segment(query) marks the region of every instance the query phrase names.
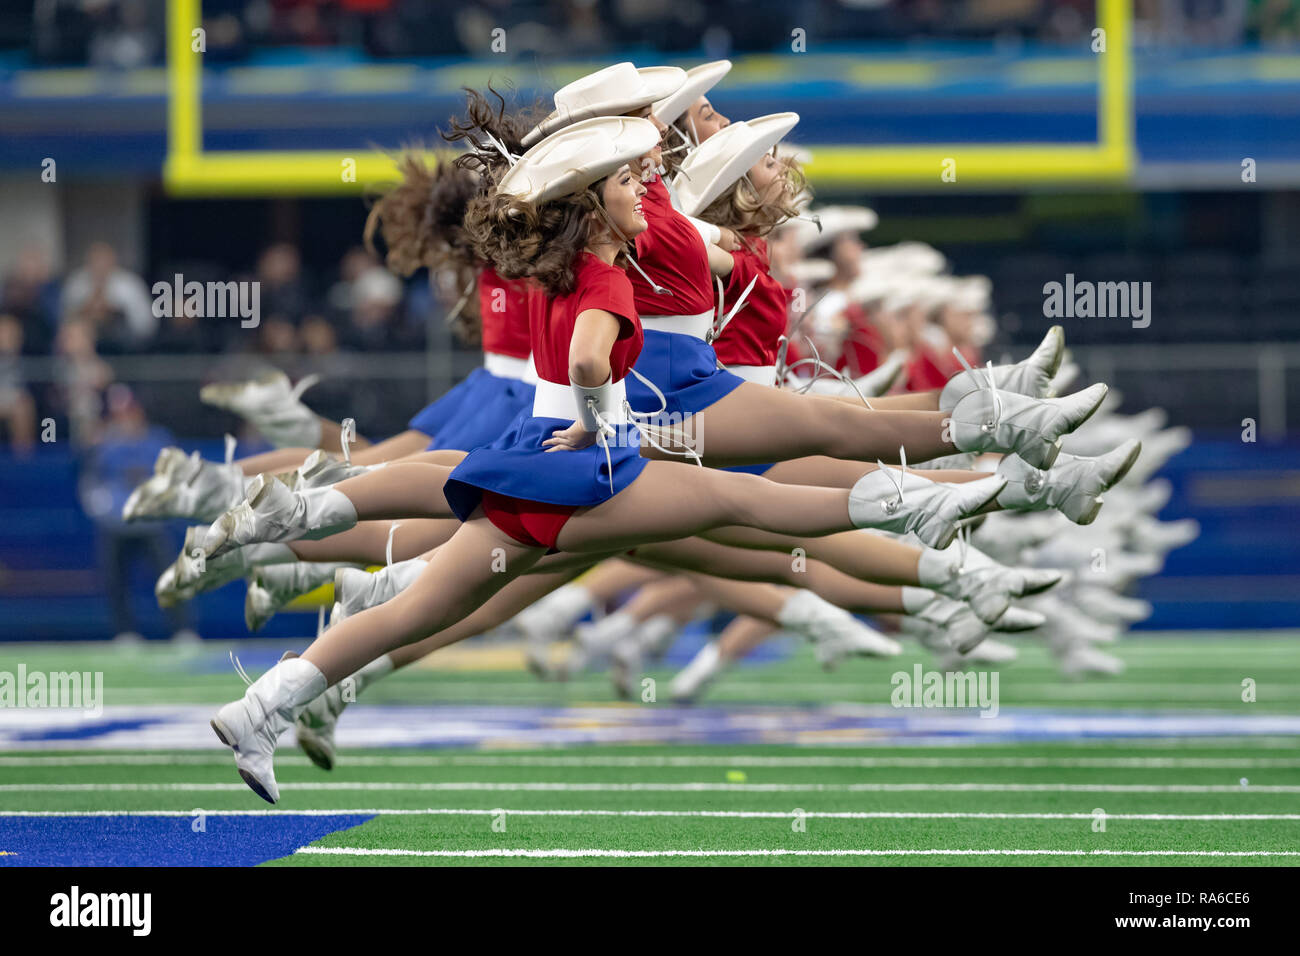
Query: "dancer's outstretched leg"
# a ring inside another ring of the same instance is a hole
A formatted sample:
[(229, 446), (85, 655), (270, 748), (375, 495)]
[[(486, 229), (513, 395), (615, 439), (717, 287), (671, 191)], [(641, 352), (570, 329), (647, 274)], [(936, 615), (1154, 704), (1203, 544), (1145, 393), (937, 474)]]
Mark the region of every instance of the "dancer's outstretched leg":
[[(434, 554), (416, 584), (389, 601), (346, 620), (322, 634), (299, 659), (284, 660), (250, 685), (243, 698), (222, 708), (212, 722), (218, 737), (235, 751), (237, 768), (252, 788), (272, 803), (279, 798), (271, 761), (278, 736), (293, 723), (299, 711), (331, 685), (384, 654), (446, 628), (470, 614), (542, 557), (543, 549), (514, 540), (477, 514)], [(577, 509), (557, 535), (557, 547), (572, 554), (608, 552), (651, 542), (672, 540), (722, 525), (756, 525), (791, 534), (821, 535), (851, 528), (882, 514), (881, 504), (869, 491), (783, 486), (753, 476), (651, 461), (625, 490), (598, 505)], [(959, 515), (977, 509), (1004, 487), (999, 480), (955, 486), (970, 495), (956, 501)]]

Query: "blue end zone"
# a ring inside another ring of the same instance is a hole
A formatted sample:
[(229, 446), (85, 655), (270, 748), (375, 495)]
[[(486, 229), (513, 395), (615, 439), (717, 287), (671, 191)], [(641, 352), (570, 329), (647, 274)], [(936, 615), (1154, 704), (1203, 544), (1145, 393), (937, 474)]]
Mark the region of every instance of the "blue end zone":
[(0, 823), (0, 866), (250, 866), (281, 857), (334, 832), (367, 822), (373, 815), (304, 815), (277, 813), (255, 816), (205, 816), (203, 832), (194, 832), (195, 816), (137, 816), (1, 817)]

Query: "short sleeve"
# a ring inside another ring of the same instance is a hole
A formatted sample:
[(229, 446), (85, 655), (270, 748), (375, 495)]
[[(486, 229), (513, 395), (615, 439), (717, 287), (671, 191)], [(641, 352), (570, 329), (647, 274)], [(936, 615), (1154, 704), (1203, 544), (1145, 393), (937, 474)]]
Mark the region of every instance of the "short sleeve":
[(592, 309), (601, 309), (614, 315), (620, 322), (619, 339), (632, 337), (636, 329), (636, 312), (632, 285), (626, 274), (620, 269), (601, 264), (602, 268), (592, 274), (589, 281), (583, 284), (576, 314)]

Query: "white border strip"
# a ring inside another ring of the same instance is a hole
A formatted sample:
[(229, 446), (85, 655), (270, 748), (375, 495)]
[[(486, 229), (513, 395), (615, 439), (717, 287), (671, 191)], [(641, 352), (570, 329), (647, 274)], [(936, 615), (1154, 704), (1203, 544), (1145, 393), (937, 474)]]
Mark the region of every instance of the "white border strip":
[[(792, 819), (796, 818), (865, 820), (956, 819), (991, 820), (1093, 820), (1097, 815), (1089, 813), (1011, 812), (836, 811), (809, 811), (798, 814), (787, 811), (659, 810), (429, 808), (425, 809), (354, 808), (340, 809), (276, 810), (272, 809), (119, 811), (113, 810), (69, 811), (0, 811), (0, 817), (156, 817), (241, 816), (492, 816), (499, 815), (533, 817), (719, 818), (726, 819)], [(1108, 813), (1104, 817), (1110, 821), (1300, 821), (1300, 813), (1232, 814)]]
[(999, 849), (898, 849), (894, 850), (858, 849), (801, 850), (791, 849), (692, 850), (538, 849), (430, 850), (303, 846), (295, 851), (296, 855), (454, 858), (652, 858), (675, 857), (902, 857), (925, 856), (1031, 856), (1088, 857), (1298, 857), (1300, 851), (1266, 851), (1105, 850)]
[[(339, 759), (351, 767), (431, 767), (454, 766), (489, 767), (680, 768), (713, 767), (812, 768), (1078, 768), (1107, 769), (1300, 769), (1300, 758), (1164, 757), (1055, 757), (781, 756), (718, 756), (696, 755), (674, 756), (541, 756), (345, 755)], [(226, 765), (231, 760), (229, 754), (144, 754), (128, 755), (94, 754), (65, 756), (56, 753), (0, 757), (0, 767), (24, 767)], [(312, 763), (302, 755), (277, 755), (278, 766), (308, 766)]]
[[(1011, 793), (1050, 792), (1105, 793), (1227, 793), (1300, 794), (1300, 785), (1192, 785), (1028, 783), (867, 783), (845, 784), (792, 783), (640, 782), (631, 783), (599, 782), (488, 782), (484, 781), (403, 783), (380, 781), (330, 782), (297, 782), (280, 785), (283, 791), (500, 792), (844, 792), (988, 792)], [(248, 788), (242, 783), (154, 783), (0, 784), (0, 792), (46, 793), (69, 792), (209, 792), (242, 791)]]

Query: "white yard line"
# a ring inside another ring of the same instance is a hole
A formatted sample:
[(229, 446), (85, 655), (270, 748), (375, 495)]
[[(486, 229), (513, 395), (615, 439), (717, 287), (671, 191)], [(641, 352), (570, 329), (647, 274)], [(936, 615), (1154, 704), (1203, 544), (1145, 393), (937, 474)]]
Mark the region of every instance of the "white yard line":
[[(840, 756), (687, 755), (681, 756), (550, 756), (438, 755), (425, 754), (374, 756), (344, 754), (339, 760), (348, 767), (440, 767), (444, 766), (519, 767), (693, 768), (698, 767), (821, 768), (1078, 768), (1101, 769), (1300, 769), (1300, 758), (1166, 757), (990, 757)], [(0, 767), (151, 766), (183, 765), (216, 766), (230, 764), (229, 754), (117, 754), (63, 755), (53, 753), (0, 757)], [(308, 766), (311, 762), (305, 757), (289, 754), (275, 758), (278, 766)]]
[[(763, 819), (794, 819), (796, 814), (788, 811), (658, 810), (429, 808), (425, 809), (363, 808), (343, 809), (277, 810), (273, 809), (120, 811), (114, 810), (70, 811), (0, 811), (0, 817), (195, 817), (201, 812), (203, 816), (473, 816), (584, 817)], [(1091, 813), (863, 811), (805, 811), (797, 815), (809, 819), (882, 820), (942, 819), (971, 820), (1092, 820), (1097, 817)], [(1212, 822), (1235, 821), (1300, 821), (1300, 814), (1209, 814), (1112, 813), (1104, 815), (1108, 821), (1193, 821)]]
[(1261, 851), (1103, 850), (999, 849), (899, 849), (895, 850), (855, 849), (804, 850), (784, 849), (704, 850), (528, 849), (428, 850), (303, 846), (294, 853), (304, 855), (459, 858), (643, 858), (684, 857), (863, 857), (958, 856), (1159, 857), (1300, 857), (1300, 851)]
[[(1152, 784), (996, 783), (974, 782), (946, 783), (731, 783), (709, 782), (571, 782), (487, 781), (394, 782), (380, 781), (297, 782), (280, 785), (283, 791), (468, 792), (778, 792), (1005, 792), (1152, 793), (1220, 793), (1287, 794), (1300, 793), (1300, 785), (1238, 785)], [(245, 783), (189, 782), (185, 783), (45, 783), (0, 785), (0, 792), (29, 793), (88, 792), (217, 792), (246, 790)]]

